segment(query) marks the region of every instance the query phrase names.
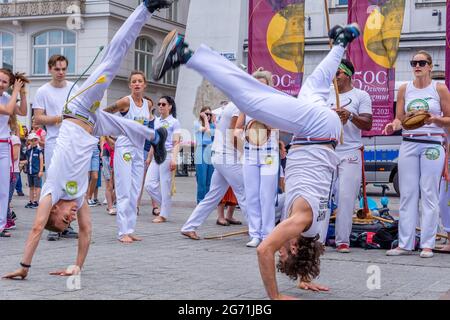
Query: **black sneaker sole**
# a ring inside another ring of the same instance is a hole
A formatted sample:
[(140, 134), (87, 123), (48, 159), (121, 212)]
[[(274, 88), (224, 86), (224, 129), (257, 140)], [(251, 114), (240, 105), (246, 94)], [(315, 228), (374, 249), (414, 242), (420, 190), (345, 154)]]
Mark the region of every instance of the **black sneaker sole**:
[(169, 57), (172, 51), (175, 47), (178, 39), (178, 34), (176, 30), (173, 30), (164, 38), (161, 49), (156, 59), (152, 69), (152, 78), (156, 81), (160, 80), (164, 75), (167, 68), (165, 68), (167, 60)]

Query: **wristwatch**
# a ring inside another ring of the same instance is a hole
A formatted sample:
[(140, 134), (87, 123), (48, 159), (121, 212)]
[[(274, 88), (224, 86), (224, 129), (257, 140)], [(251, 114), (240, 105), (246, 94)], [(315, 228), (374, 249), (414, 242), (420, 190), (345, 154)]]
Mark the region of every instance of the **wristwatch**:
[(351, 112), (350, 115), (348, 119), (348, 121), (352, 121), (352, 120), (354, 116), (353, 112), (352, 114)]

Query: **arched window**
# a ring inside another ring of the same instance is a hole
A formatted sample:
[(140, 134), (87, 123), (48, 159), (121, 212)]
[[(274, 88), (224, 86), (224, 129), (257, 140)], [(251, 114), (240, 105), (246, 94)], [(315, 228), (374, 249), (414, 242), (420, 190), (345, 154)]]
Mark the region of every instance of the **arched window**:
[(3, 68), (7, 68), (13, 70), (13, 50), (14, 46), (13, 42), (14, 38), (13, 35), (5, 32), (0, 32), (0, 67)]
[(38, 34), (33, 37), (33, 75), (47, 75), (48, 71), (47, 62), (50, 57), (55, 54), (60, 54), (65, 56), (69, 60), (69, 64), (67, 73), (75, 73), (76, 45), (76, 34), (73, 32), (65, 30), (50, 30)]
[(155, 42), (151, 39), (146, 37), (138, 37), (135, 43), (135, 69), (144, 72), (147, 78), (150, 79), (151, 77), (152, 62), (154, 53)]

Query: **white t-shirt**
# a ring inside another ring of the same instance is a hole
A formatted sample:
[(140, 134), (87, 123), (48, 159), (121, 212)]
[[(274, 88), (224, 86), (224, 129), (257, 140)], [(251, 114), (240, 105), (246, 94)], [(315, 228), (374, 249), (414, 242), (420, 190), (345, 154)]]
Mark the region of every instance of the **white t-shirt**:
[(216, 154), (225, 155), (226, 160), (228, 164), (234, 164), (239, 158), (238, 151), (234, 148), (234, 144), (232, 139), (234, 130), (229, 128), (233, 117), (239, 117), (240, 112), (234, 103), (230, 102), (225, 106), (220, 118), (216, 126), (214, 141), (212, 147), (212, 151)]
[[(0, 139), (3, 140), (8, 139), (10, 135), (10, 131), (11, 131), (8, 125), (9, 117), (9, 115), (0, 115)], [(8, 103), (10, 99), (10, 95), (8, 93), (4, 92), (2, 96), (0, 96), (0, 105), (4, 105)]]
[[(21, 145), (21, 143), (20, 138), (15, 135), (11, 135), (11, 140), (13, 147), (16, 145), (22, 146)], [(20, 172), (19, 165), (20, 155), (15, 162), (14, 160), (14, 173), (18, 173)], [(19, 151), (20, 153), (20, 149), (19, 147)]]
[[(150, 116), (148, 105), (148, 101), (145, 99), (143, 99), (143, 103), (141, 107), (138, 107), (131, 96), (128, 96), (130, 102), (130, 106), (128, 111), (126, 115), (121, 117), (128, 119), (133, 120), (143, 125), (145, 120), (149, 120)], [(123, 147), (130, 147), (134, 146), (127, 136), (122, 135), (118, 137), (116, 144), (116, 148)], [(142, 144), (142, 149), (144, 146)]]
[[(33, 109), (40, 109), (44, 110), (47, 116), (58, 116), (62, 115), (64, 105), (66, 101), (69, 92), (74, 82), (66, 81), (66, 86), (62, 88), (57, 88), (48, 83), (45, 84), (38, 89), (35, 96), (33, 104)], [(47, 131), (46, 144), (54, 144), (59, 133), (60, 125), (46, 125)], [(78, 86), (76, 86), (72, 89), (71, 96), (76, 94), (78, 90)]]
[[(363, 114), (372, 114), (372, 102), (369, 94), (362, 90), (355, 88), (345, 93), (340, 94), (340, 106), (350, 112), (356, 115)], [(360, 129), (350, 121), (348, 121), (344, 126), (344, 144), (339, 144), (336, 148), (336, 152), (342, 155), (351, 152), (360, 148), (363, 146), (361, 134), (362, 130)], [(334, 88), (332, 88), (328, 102), (329, 106), (332, 108), (336, 108), (336, 100)]]
[(166, 129), (168, 133), (167, 139), (165, 145), (166, 151), (171, 151), (173, 148), (173, 135), (175, 134), (179, 134), (181, 133), (181, 129), (179, 121), (171, 115), (170, 114), (167, 118), (163, 119), (161, 117), (157, 117), (155, 120), (155, 130), (160, 128), (161, 127), (167, 128)]
[(47, 178), (42, 189), (41, 199), (50, 193), (52, 197), (52, 206), (61, 199), (66, 200), (76, 200), (79, 210), (83, 203), (85, 194), (88, 187), (88, 173), (90, 169), (92, 150), (97, 144), (98, 140), (77, 124), (69, 121), (63, 121), (56, 141), (56, 145), (50, 166), (47, 173)]

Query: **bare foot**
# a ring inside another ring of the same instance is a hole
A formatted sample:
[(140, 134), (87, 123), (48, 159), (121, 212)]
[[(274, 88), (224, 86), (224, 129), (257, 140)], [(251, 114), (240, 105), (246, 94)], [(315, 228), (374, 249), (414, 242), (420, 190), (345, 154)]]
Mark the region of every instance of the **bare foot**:
[(125, 235), (123, 236), (118, 240), (122, 243), (129, 244), (133, 242), (133, 240), (129, 235)]
[(162, 216), (157, 216), (156, 218), (151, 221), (154, 223), (162, 223), (166, 222), (166, 218), (165, 218)]
[(309, 282), (299, 281), (297, 287), (302, 290), (309, 290), (317, 292), (324, 291), (329, 291), (329, 288), (313, 282)]
[(142, 241), (142, 238), (140, 238), (131, 234), (128, 236), (134, 241)]
[(437, 248), (436, 249), (435, 251), (445, 252), (445, 253), (449, 252), (450, 254), (450, 244), (447, 244), (441, 247)]

